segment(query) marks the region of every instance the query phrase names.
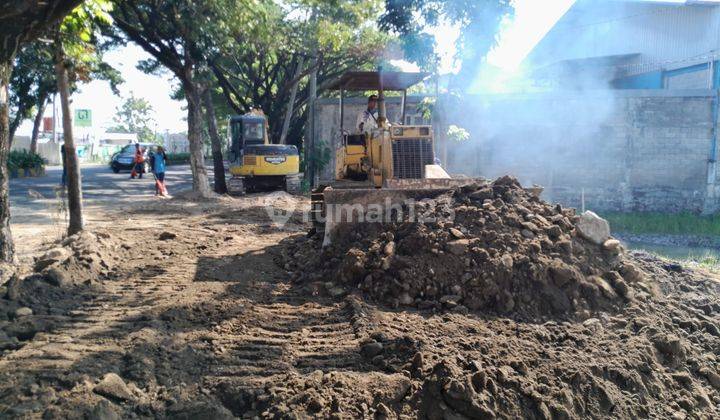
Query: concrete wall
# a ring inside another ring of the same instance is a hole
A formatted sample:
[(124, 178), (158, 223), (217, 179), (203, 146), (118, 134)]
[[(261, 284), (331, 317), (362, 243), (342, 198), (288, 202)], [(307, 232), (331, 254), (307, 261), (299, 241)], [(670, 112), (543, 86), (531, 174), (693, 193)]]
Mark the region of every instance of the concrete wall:
[(580, 208), (584, 197), (586, 208), (598, 210), (679, 212), (684, 211), (714, 211), (718, 206), (714, 191), (715, 174), (712, 165), (708, 176), (713, 133), (713, 92), (705, 90), (690, 91), (617, 91), (532, 95), (513, 95), (469, 98), (459, 107), (464, 110), (448, 117), (451, 122), (470, 130), (471, 140), (463, 144), (450, 144), (448, 169), (453, 173), (490, 177), (513, 173), (524, 185), (539, 184), (546, 188), (545, 199)]
[[(61, 143), (55, 143), (50, 139), (42, 138), (38, 140), (37, 151), (40, 156), (47, 161), (48, 165), (60, 165), (61, 163), (60, 147)], [(30, 150), (30, 142), (31, 140), (29, 136), (19, 136), (15, 135), (11, 149), (12, 150)]]

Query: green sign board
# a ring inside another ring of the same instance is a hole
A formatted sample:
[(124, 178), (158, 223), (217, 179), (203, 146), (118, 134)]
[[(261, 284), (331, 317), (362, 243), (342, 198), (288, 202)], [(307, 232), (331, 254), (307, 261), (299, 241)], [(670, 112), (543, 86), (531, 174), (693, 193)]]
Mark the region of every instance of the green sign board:
[(76, 109), (74, 116), (74, 125), (77, 127), (92, 127), (92, 113), (90, 109)]

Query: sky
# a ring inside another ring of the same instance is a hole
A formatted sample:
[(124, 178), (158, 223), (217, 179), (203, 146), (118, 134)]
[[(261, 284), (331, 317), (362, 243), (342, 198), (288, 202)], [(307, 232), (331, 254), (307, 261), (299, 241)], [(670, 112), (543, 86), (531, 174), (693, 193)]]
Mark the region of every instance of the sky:
[[(80, 91), (73, 95), (72, 107), (76, 109), (92, 109), (93, 129), (77, 129), (76, 135), (83, 136), (87, 134), (101, 135), (107, 127), (112, 126), (116, 108), (133, 92), (135, 96), (145, 98), (153, 106), (158, 133), (187, 131), (185, 118), (184, 103), (170, 99), (174, 82), (170, 74), (159, 76), (145, 74), (135, 68), (138, 61), (150, 57), (140, 47), (130, 44), (119, 49), (106, 54), (106, 61), (120, 71), (125, 81), (120, 87), (120, 97), (113, 94), (107, 82), (101, 81), (94, 81), (81, 87)], [(566, 11), (574, 4), (575, 0), (514, 0), (515, 14), (514, 19), (504, 22), (499, 35), (499, 42), (495, 49), (488, 54), (488, 62), (510, 74), (516, 70), (524, 58)], [(439, 53), (441, 57), (441, 73), (457, 72), (458, 67), (453, 57), (455, 53), (455, 42), (459, 34), (459, 28), (449, 24), (443, 24), (431, 31), (436, 36)], [(18, 135), (29, 135), (32, 128), (30, 121), (26, 121), (18, 130)], [(408, 63), (395, 63), (408, 72), (418, 68)], [(52, 116), (52, 106), (48, 106), (45, 116)]]
[[(93, 134), (99, 136), (109, 127), (114, 125), (113, 119), (117, 107), (121, 105), (125, 98), (129, 97), (131, 91), (137, 97), (146, 98), (153, 108), (158, 132), (163, 133), (167, 130), (172, 133), (187, 131), (187, 124), (185, 118), (184, 102), (171, 99), (170, 94), (174, 89), (175, 82), (169, 73), (159, 76), (145, 74), (136, 68), (137, 62), (150, 57), (146, 52), (133, 43), (112, 51), (106, 54), (106, 61), (120, 71), (125, 82), (119, 86), (120, 96), (114, 95), (108, 83), (104, 81), (93, 81), (87, 84), (81, 85), (80, 90), (73, 95), (71, 106), (75, 109), (92, 109), (93, 126), (91, 130), (79, 128), (75, 129), (77, 135)], [(32, 121), (25, 121), (16, 134), (23, 135), (29, 135), (32, 129)], [(52, 117), (52, 105), (48, 105), (45, 113), (46, 117)], [(58, 116), (58, 127), (59, 123), (60, 107), (58, 98), (56, 104)]]

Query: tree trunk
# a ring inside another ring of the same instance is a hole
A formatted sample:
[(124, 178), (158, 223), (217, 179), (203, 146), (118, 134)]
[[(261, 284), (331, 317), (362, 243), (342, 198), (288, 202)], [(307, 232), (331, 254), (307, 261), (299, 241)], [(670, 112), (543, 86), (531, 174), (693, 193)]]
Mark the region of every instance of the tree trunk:
[(42, 122), (46, 104), (46, 95), (41, 95), (40, 99), (38, 103), (38, 110), (33, 123), (33, 127), (30, 145), (30, 153), (37, 153), (37, 145), (39, 134), (40, 125)]
[(63, 136), (65, 148), (65, 161), (67, 176), (69, 218), (68, 235), (76, 234), (84, 229), (81, 178), (80, 167), (73, 136), (72, 117), (70, 109), (70, 93), (68, 71), (65, 62), (64, 54), (60, 41), (56, 39), (56, 50), (55, 65), (58, 89), (60, 96), (62, 114)]
[[(9, 126), (9, 141), (8, 139), (9, 146), (13, 146), (12, 145), (14, 139), (15, 133), (21, 121), (19, 116), (16, 115), (14, 119), (10, 121)], [(22, 110), (18, 110), (18, 115), (21, 111)]]
[(193, 190), (201, 196), (206, 198), (210, 196), (210, 192), (207, 172), (205, 166), (204, 159), (202, 135), (202, 110), (200, 86), (192, 82), (192, 76), (190, 73), (183, 82), (185, 92), (188, 104), (188, 135), (190, 154), (190, 160), (193, 182)]
[(203, 100), (205, 108), (208, 129), (211, 141), (212, 153), (214, 172), (214, 189), (217, 194), (227, 194), (227, 189), (222, 151), (222, 142), (217, 130), (216, 117), (210, 89), (206, 89), (203, 95)]
[(304, 62), (304, 57), (300, 56), (295, 73), (293, 79), (297, 79), (296, 80), (291, 89), (291, 93), (290, 98), (288, 103), (285, 117), (280, 138), (280, 144), (287, 144), (286, 140), (289, 129), (292, 116), (294, 109), (294, 105), (297, 93), (299, 83), (298, 79), (301, 73)]
[(9, 140), (9, 118), (8, 87), (14, 58), (10, 57), (9, 59), (0, 62), (0, 261), (10, 263), (14, 261), (14, 245), (10, 228), (9, 176), (9, 172), (7, 167), (7, 163), (10, 145)]

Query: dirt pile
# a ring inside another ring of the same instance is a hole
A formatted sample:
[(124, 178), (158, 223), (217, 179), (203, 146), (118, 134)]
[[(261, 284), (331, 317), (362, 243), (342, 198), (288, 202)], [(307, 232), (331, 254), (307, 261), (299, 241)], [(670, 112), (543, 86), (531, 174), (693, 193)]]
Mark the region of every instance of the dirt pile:
[(26, 341), (33, 339), (37, 333), (50, 331), (57, 326), (59, 317), (65, 316), (81, 303), (85, 296), (93, 296), (96, 288), (101, 287), (101, 281), (112, 276), (122, 260), (126, 250), (107, 234), (84, 231), (57, 242), (35, 259), (32, 271), (28, 273), (24, 267), (16, 267), (12, 270), (3, 269), (3, 273), (13, 271), (0, 287), (0, 351), (12, 350), (22, 347)]
[(656, 281), (660, 295), (646, 300), (634, 299), (612, 314), (601, 312), (579, 323), (556, 320), (535, 323), (494, 316), (452, 313), (430, 314), (424, 311), (388, 311), (350, 295), (343, 299), (352, 315), (352, 326), (361, 343), (354, 350), (363, 358), (353, 368), (310, 372), (301, 375), (291, 372), (252, 391), (229, 387), (218, 390), (219, 399), (235, 413), (283, 418), (290, 415), (324, 418), (535, 418), (539, 419), (596, 418), (716, 418), (720, 409), (720, 361), (717, 355), (718, 326), (720, 322), (720, 283), (645, 254), (632, 254), (636, 264)]
[(98, 282), (100, 278), (110, 275), (117, 266), (121, 263), (123, 254), (129, 246), (119, 243), (106, 233), (84, 231), (68, 237), (59, 242), (52, 248), (36, 259), (34, 266), (34, 271), (45, 277), (48, 282), (57, 286), (80, 285)]
[(461, 311), (475, 310), (517, 314), (531, 317), (554, 314), (578, 314), (587, 318), (591, 311), (618, 308), (633, 299), (635, 295), (652, 293), (651, 287), (642, 281), (644, 276), (622, 253), (620, 243), (610, 237), (608, 223), (589, 212), (578, 217), (573, 209), (554, 206), (540, 200), (535, 191), (525, 191), (513, 177), (503, 177), (491, 183), (476, 183), (453, 191), (435, 201), (435, 205), (413, 203), (414, 208), (403, 208), (404, 215), (422, 215), (424, 223), (406, 219), (389, 223), (362, 223), (340, 226), (332, 245), (322, 250), (302, 239), (287, 255), (286, 268), (294, 272), (296, 282), (334, 281), (327, 289), (336, 294), (357, 288), (373, 298), (390, 304)]
[[(644, 254), (634, 254), (635, 262), (657, 282), (661, 294), (651, 299), (630, 302), (618, 314), (598, 313), (597, 317), (576, 323), (550, 321), (541, 324), (515, 323), (509, 320), (486, 320), (464, 344), (468, 352), (461, 351), (453, 357), (442, 356), (423, 375), (420, 411), (430, 419), (458, 415), (489, 418), (496, 416), (535, 418), (613, 417), (618, 418), (713, 418), (720, 408), (720, 387), (717, 353), (720, 283)], [(420, 349), (428, 351), (425, 342)]]

